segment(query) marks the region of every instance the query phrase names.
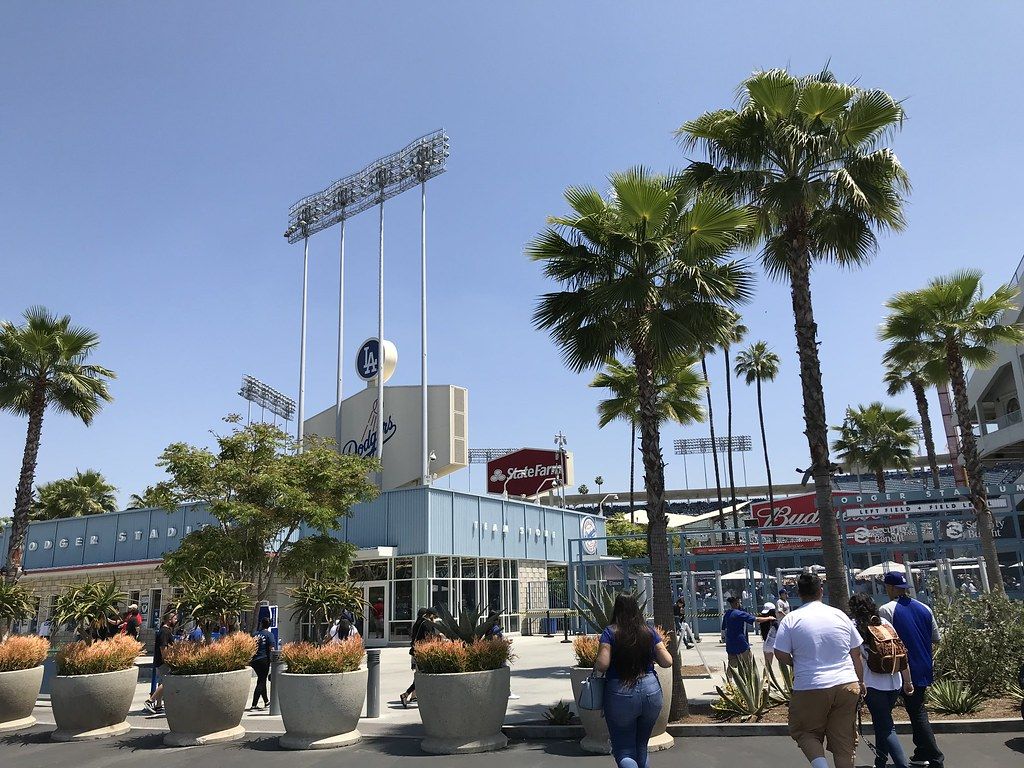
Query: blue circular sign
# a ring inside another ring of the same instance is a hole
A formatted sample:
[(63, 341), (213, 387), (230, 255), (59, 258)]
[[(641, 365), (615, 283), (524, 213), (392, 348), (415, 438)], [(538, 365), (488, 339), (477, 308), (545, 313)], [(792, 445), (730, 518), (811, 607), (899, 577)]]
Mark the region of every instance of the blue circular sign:
[(382, 363), (379, 343), (376, 338), (372, 338), (365, 341), (358, 351), (356, 358), (356, 370), (359, 377), (365, 381), (369, 381), (377, 377)]
[(592, 555), (596, 555), (598, 548), (597, 535), (598, 533), (596, 523), (593, 517), (587, 517), (582, 518), (580, 525), (581, 538), (583, 539), (583, 549), (586, 554)]

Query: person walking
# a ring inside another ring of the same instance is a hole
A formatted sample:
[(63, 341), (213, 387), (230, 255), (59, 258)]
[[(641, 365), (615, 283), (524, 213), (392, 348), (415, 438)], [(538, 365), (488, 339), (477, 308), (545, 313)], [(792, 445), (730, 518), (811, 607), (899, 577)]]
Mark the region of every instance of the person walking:
[(169, 611), (164, 614), (155, 642), (153, 664), (156, 672), (155, 681), (157, 685), (150, 697), (144, 703), (145, 709), (154, 714), (159, 714), (163, 712), (162, 696), (164, 687), (163, 680), (168, 672), (168, 668), (163, 661), (163, 651), (174, 643), (174, 629), (178, 620), (177, 614), (173, 611)]
[(594, 669), (598, 673), (605, 673), (604, 714), (608, 726), (613, 756), (618, 768), (648, 768), (648, 742), (663, 704), (663, 692), (653, 664), (666, 668), (672, 667), (672, 657), (657, 633), (646, 624), (635, 596), (620, 594), (615, 599), (610, 625), (603, 630)]
[(728, 657), (728, 668), (737, 669), (742, 665), (754, 663), (746, 633), (747, 625), (756, 623), (760, 624), (775, 621), (774, 617), (756, 617), (743, 610), (740, 606), (741, 601), (739, 596), (731, 595), (727, 598), (728, 607), (723, 616), (722, 631)]
[(849, 604), (850, 614), (863, 641), (862, 652), (865, 664), (864, 679), (866, 690), (865, 700), (871, 716), (875, 740), (875, 768), (885, 768), (890, 757), (895, 768), (910, 768), (907, 759), (896, 733), (892, 711), (899, 698), (901, 690), (907, 696), (913, 695), (914, 689), (908, 664), (904, 664), (902, 670), (889, 673), (877, 672), (871, 669), (872, 637), (870, 627), (874, 623), (887, 627), (895, 633), (891, 623), (879, 616), (878, 608), (870, 595), (858, 593), (850, 597)]
[[(249, 664), (256, 673), (257, 679), (249, 711), (262, 711), (270, 702), (267, 687), (267, 682), (271, 665), (271, 652), (276, 646), (275, 638), (270, 630), (271, 622), (270, 617), (264, 616), (260, 622), (260, 629), (253, 633), (257, 645), (255, 653)], [(258, 702), (261, 697), (265, 705), (258, 707)]]
[(793, 689), (789, 710), (789, 733), (813, 768), (828, 768), (826, 749), (832, 753), (836, 768), (853, 768), (857, 742), (856, 716), (859, 702), (865, 692), (860, 633), (846, 614), (821, 602), (822, 582), (815, 573), (803, 573), (797, 579), (797, 589), (802, 605), (780, 621), (774, 644), (776, 660), (794, 669)]
[(695, 640), (693, 631), (686, 619), (685, 598), (681, 595), (673, 606), (673, 612), (678, 636), (682, 639), (686, 648), (691, 650), (694, 646)]
[(778, 591), (778, 599), (776, 602), (776, 619), (781, 620), (792, 610), (788, 598), (789, 593), (787, 589), (783, 587)]
[[(434, 636), (438, 632), (433, 622), (436, 618), (436, 612), (430, 608), (420, 608), (417, 612), (417, 617), (410, 634), (410, 644), (411, 668), (415, 673), (416, 665), (414, 651), (415, 645)], [(416, 700), (415, 687), (415, 677), (413, 683), (399, 696), (403, 707), (407, 708), (409, 703)]]
[(128, 608), (122, 623), (119, 628), (120, 633), (124, 634), (134, 639), (138, 639), (141, 622), (141, 617), (137, 604), (131, 604)]
[(776, 605), (771, 602), (765, 602), (759, 615), (763, 618), (771, 618), (773, 621), (760, 623), (759, 627), (763, 641), (763, 651), (766, 669), (770, 671), (772, 669), (774, 660), (774, 645), (777, 634), (778, 626), (778, 617)]
[(944, 756), (936, 742), (925, 705), (928, 687), (933, 683), (933, 651), (942, 638), (930, 607), (906, 594), (909, 587), (905, 574), (899, 570), (886, 573), (883, 582), (890, 601), (879, 608), (879, 615), (892, 625), (906, 647), (914, 690), (912, 694), (904, 694), (902, 699), (911, 723), (915, 748), (909, 763), (912, 767), (944, 768)]

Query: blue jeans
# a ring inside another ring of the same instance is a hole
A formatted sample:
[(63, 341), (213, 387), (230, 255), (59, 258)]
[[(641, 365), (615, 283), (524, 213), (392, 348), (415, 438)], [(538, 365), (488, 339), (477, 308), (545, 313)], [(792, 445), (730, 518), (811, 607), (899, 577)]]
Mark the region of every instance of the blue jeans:
[(916, 761), (929, 761), (929, 768), (943, 768), (944, 762), (944, 756), (937, 744), (929, 721), (928, 714), (925, 704), (926, 698), (927, 686), (915, 686), (915, 693), (910, 696), (903, 696), (903, 701), (911, 723), (915, 748), (913, 757)]
[(896, 768), (908, 768), (907, 758), (897, 736), (891, 711), (898, 701), (901, 694), (901, 690), (886, 691), (867, 687), (866, 703), (872, 719), (875, 741), (875, 768), (885, 768), (889, 758)]
[(647, 745), (663, 703), (663, 693), (657, 676), (652, 672), (644, 675), (632, 687), (626, 686), (616, 679), (607, 679), (605, 685), (604, 714), (609, 730), (613, 756), (619, 768), (648, 768), (648, 752)]

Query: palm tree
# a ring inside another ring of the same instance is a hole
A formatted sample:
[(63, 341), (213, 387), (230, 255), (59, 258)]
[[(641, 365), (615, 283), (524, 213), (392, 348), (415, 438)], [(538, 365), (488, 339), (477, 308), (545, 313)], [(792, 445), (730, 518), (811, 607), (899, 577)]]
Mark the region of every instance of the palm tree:
[(596, 476), (594, 482), (597, 487), (597, 491), (600, 495), (602, 485), (604, 484), (604, 480), (601, 475)]
[(726, 329), (722, 339), (721, 347), (724, 355), (727, 404), (727, 457), (730, 492), (730, 503), (732, 507), (733, 526), (736, 531), (734, 535), (736, 544), (740, 541), (738, 512), (736, 508), (737, 504), (734, 475), (732, 444), (732, 403), (730, 349), (732, 345), (741, 343), (748, 330), (739, 320), (739, 316), (735, 316), (733, 323)]
[(129, 500), (127, 508), (132, 509), (157, 508), (167, 508), (171, 506), (171, 500), (165, 490), (158, 483), (158, 486), (147, 486), (141, 494), (131, 494)]
[[(763, 411), (762, 382), (775, 380), (779, 371), (780, 361), (778, 355), (771, 350), (765, 341), (756, 341), (736, 355), (735, 376), (744, 378), (746, 385), (755, 384), (760, 428), (766, 469), (770, 512), (769, 526), (773, 528), (775, 521), (774, 496)], [(773, 542), (777, 538), (773, 530)]]
[[(659, 400), (656, 408), (659, 415), (659, 423), (674, 422), (685, 425), (703, 420), (704, 414), (698, 401), (700, 390), (707, 384), (694, 369), (696, 358), (692, 355), (683, 354), (673, 357), (658, 367), (655, 387)], [(639, 419), (639, 399), (636, 369), (611, 358), (606, 363), (605, 369), (595, 377), (589, 386), (608, 389), (612, 396), (598, 403), (599, 427), (603, 428), (616, 419), (628, 420), (631, 427), (630, 473), (630, 522), (635, 524), (634, 503), (634, 492), (636, 441), (635, 433)]]
[(86, 362), (99, 342), (98, 336), (90, 330), (72, 325), (70, 316), (57, 317), (42, 307), (32, 307), (24, 312), (24, 324), (19, 326), (6, 321), (0, 324), (0, 409), (28, 418), (28, 425), (22, 465), (17, 488), (4, 574), (8, 581), (17, 581), (21, 574), (22, 551), (30, 517), (34, 478), (41, 438), (43, 417), (48, 407), (59, 413), (68, 413), (89, 425), (105, 403), (112, 401), (107, 382), (116, 376), (111, 370)]
[(580, 495), (588, 495), (590, 491), (589, 487), (585, 484), (579, 485), (577, 490)]
[(843, 425), (832, 428), (839, 432), (839, 437), (832, 446), (841, 461), (864, 467), (874, 472), (879, 492), (885, 492), (886, 484), (884, 470), (888, 468), (910, 470), (917, 442), (913, 432), (916, 422), (908, 416), (904, 409), (889, 407), (877, 401), (866, 406), (860, 405), (855, 408), (847, 408)]
[(705, 392), (712, 458), (716, 492), (718, 514), (717, 518), (719, 527), (722, 532), (721, 536), (722, 544), (726, 543), (727, 536), (724, 532), (727, 526), (724, 515), (724, 504), (722, 492), (720, 469), (715, 431), (713, 406), (710, 381), (707, 365), (706, 358), (714, 349), (714, 343), (708, 342), (700, 345), (700, 360), (702, 374), (705, 380)]
[(996, 358), (995, 346), (999, 344), (1015, 345), (1024, 341), (1024, 329), (1016, 323), (1006, 324), (1000, 322), (1004, 312), (1016, 312), (1018, 291), (1013, 285), (1000, 285), (989, 297), (984, 295), (981, 271), (970, 269), (931, 280), (925, 288), (897, 294), (885, 304), (891, 312), (882, 325), (882, 339), (893, 343), (887, 358), (901, 364), (913, 361), (923, 348), (929, 360), (943, 360), (953, 391), (961, 448), (990, 586), (998, 590), (1004, 590), (995, 544), (993, 518), (989, 508), (976, 441), (971, 425), (973, 421), (968, 401), (964, 362), (980, 369), (991, 366)]
[[(889, 396), (895, 396), (909, 387), (914, 396), (925, 444), (930, 471), (935, 489), (940, 489), (940, 476), (925, 387), (929, 384), (939, 385), (946, 381), (945, 366), (941, 365), (941, 372), (936, 374), (934, 364), (925, 358), (925, 350), (921, 349), (917, 357), (909, 358), (910, 362), (904, 364), (892, 360), (886, 361), (884, 379)], [(910, 354), (908, 346), (906, 354)]]
[[(534, 317), (536, 327), (550, 331), (562, 351), (566, 366), (578, 372), (599, 367), (618, 354), (627, 355), (637, 374), (638, 418), (643, 463), (656, 622), (667, 628), (673, 626), (669, 573), (664, 471), (660, 441), (656, 371), (665, 360), (719, 337), (735, 306), (750, 298), (750, 275), (740, 262), (726, 260), (748, 235), (754, 221), (751, 211), (737, 207), (710, 191), (697, 194), (679, 181), (666, 179), (641, 168), (611, 175), (609, 200), (593, 188), (571, 187), (564, 193), (572, 213), (550, 219), (552, 225), (527, 245), (528, 256), (544, 263), (545, 274), (559, 283), (561, 289), (541, 296)], [(688, 708), (677, 656), (673, 674), (673, 716), (685, 715)], [(670, 648), (677, 648), (677, 638), (671, 633)]]
[[(828, 431), (810, 280), (811, 268), (817, 261), (853, 267), (865, 263), (876, 248), (876, 231), (903, 229), (903, 196), (909, 189), (909, 179), (894, 153), (883, 145), (890, 134), (901, 125), (904, 115), (901, 105), (887, 93), (839, 83), (828, 70), (800, 79), (783, 70), (757, 71), (741, 85), (739, 108), (710, 111), (683, 125), (677, 132), (686, 147), (704, 147), (709, 161), (691, 163), (684, 173), (686, 179), (755, 207), (758, 216), (762, 263), (768, 275), (789, 282), (801, 376), (805, 426), (823, 535), (824, 564), (830, 575), (845, 573), (831, 491)], [(832, 604), (845, 607), (849, 596), (846, 578), (829, 578), (829, 598)]]
[(106, 481), (102, 474), (95, 470), (89, 469), (84, 472), (78, 471), (72, 477), (58, 480), (38, 486), (36, 490), (37, 497), (33, 505), (32, 518), (38, 520), (85, 516), (116, 511), (118, 507), (116, 496), (117, 488)]

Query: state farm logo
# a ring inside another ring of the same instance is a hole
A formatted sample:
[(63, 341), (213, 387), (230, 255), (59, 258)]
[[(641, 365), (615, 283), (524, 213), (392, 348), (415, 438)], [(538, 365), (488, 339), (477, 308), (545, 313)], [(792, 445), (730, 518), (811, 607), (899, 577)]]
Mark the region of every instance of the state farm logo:
[(489, 479), (490, 482), (504, 482), (507, 478), (506, 474), (499, 468), (494, 470)]

